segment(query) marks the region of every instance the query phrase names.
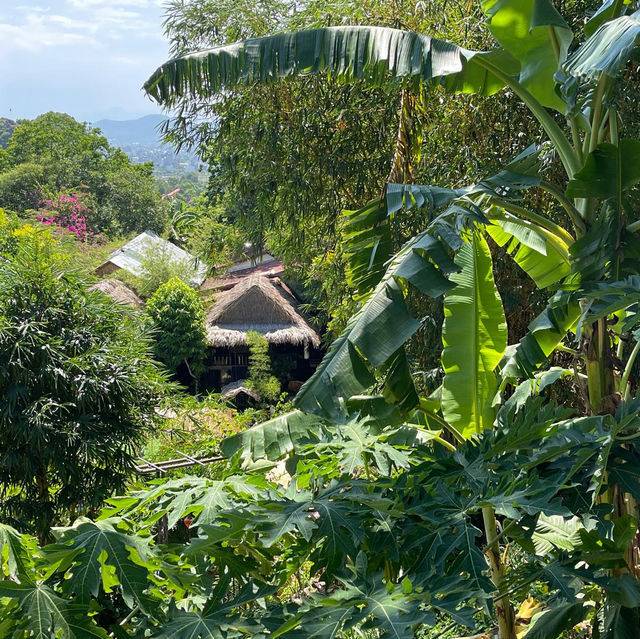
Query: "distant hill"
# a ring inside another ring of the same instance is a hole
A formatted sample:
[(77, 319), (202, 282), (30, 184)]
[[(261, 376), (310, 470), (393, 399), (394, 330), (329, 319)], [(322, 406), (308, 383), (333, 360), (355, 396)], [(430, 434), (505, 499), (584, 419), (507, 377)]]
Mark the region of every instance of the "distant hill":
[(0, 117), (0, 147), (6, 148), (8, 140), (11, 136), (16, 125), (16, 122), (8, 118)]
[(172, 146), (163, 143), (158, 129), (161, 123), (167, 120), (167, 116), (159, 115), (149, 115), (137, 119), (129, 120), (116, 120), (104, 119), (95, 122), (91, 125), (99, 128), (112, 146), (120, 147), (133, 162), (141, 163), (153, 161), (156, 175), (166, 176), (197, 171), (200, 164), (199, 158), (193, 153), (182, 151), (177, 155)]
[(96, 127), (100, 128), (103, 134), (113, 146), (122, 146), (134, 144), (151, 145), (162, 143), (158, 129), (159, 125), (168, 119), (165, 115), (148, 115), (137, 119), (120, 121), (104, 119), (91, 124)]

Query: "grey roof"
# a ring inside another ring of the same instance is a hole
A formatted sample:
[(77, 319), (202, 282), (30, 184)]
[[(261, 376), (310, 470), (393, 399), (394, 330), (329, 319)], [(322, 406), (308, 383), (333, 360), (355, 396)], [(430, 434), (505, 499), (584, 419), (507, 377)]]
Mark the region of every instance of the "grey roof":
[(188, 262), (193, 268), (193, 276), (190, 280), (191, 284), (199, 288), (206, 278), (207, 269), (205, 264), (186, 251), (162, 238), (151, 231), (145, 231), (130, 241), (111, 255), (107, 261), (137, 276), (142, 275), (141, 264), (147, 252), (162, 252), (172, 261)]

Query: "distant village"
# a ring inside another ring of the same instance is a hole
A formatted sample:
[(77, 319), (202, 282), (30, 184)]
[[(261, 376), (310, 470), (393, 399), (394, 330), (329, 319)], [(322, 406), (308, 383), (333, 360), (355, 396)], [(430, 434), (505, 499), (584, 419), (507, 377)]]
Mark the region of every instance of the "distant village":
[(251, 391), (243, 384), (248, 375), (249, 351), (246, 332), (253, 331), (260, 333), (268, 342), (273, 368), (284, 388), (290, 392), (296, 392), (304, 381), (311, 376), (322, 356), (320, 337), (309, 319), (299, 308), (299, 301), (290, 287), (282, 279), (284, 269), (281, 261), (267, 252), (258, 252), (250, 245), (246, 245), (244, 253), (219, 275), (208, 277), (206, 266), (194, 256), (151, 231), (145, 231), (116, 250), (94, 272), (101, 279), (93, 286), (120, 303), (139, 309), (144, 303), (129, 286), (117, 277), (122, 271), (138, 277), (142, 274), (144, 257), (151, 252), (164, 255), (165, 259), (191, 264), (192, 269), (189, 285), (198, 290), (205, 305), (207, 340), (210, 347), (205, 363), (206, 371), (201, 380), (203, 390), (221, 392), (224, 396), (234, 399), (240, 394), (251, 395)]

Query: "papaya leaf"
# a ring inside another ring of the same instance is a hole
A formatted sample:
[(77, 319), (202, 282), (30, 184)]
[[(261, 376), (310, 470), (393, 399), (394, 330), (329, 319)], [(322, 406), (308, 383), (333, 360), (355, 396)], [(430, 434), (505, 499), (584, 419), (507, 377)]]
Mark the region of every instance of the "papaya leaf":
[(35, 540), (29, 538), (21, 534), (10, 526), (0, 523), (0, 576), (11, 578), (18, 577), (22, 583), (33, 580), (33, 562), (31, 558), (35, 552)]
[(73, 554), (73, 561), (68, 571), (70, 576), (64, 583), (65, 593), (73, 593), (76, 601), (87, 604), (93, 597), (97, 597), (102, 589), (106, 590), (118, 585), (126, 604), (132, 608), (137, 604), (144, 612), (151, 612), (155, 606), (155, 601), (146, 591), (150, 587), (149, 574), (155, 567), (148, 564), (150, 552), (149, 542), (140, 536), (126, 534), (116, 527), (116, 520), (105, 520), (97, 522), (84, 521), (73, 527), (64, 530), (57, 543), (46, 547), (46, 551), (50, 553), (67, 551)]
[(49, 639), (54, 636), (63, 639), (84, 639), (91, 637), (102, 639), (107, 639), (107, 633), (96, 625), (88, 613), (88, 608), (83, 605), (73, 604), (57, 595), (51, 588), (42, 584), (21, 584), (10, 581), (0, 581), (0, 598), (4, 597), (18, 601), (18, 608), (12, 615), (19, 615), (17, 618), (20, 635), (13, 636), (27, 636), (37, 639)]

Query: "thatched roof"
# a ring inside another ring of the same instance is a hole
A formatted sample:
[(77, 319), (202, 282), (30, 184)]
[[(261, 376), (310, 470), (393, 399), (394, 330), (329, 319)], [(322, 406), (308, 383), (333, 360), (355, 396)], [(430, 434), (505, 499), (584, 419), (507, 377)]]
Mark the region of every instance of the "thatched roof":
[(275, 282), (263, 276), (253, 275), (243, 280), (230, 290), (219, 293), (214, 304), (207, 312), (207, 336), (210, 344), (217, 347), (231, 347), (246, 344), (246, 331), (258, 331), (271, 343), (278, 344), (310, 345), (317, 348), (320, 344), (319, 336), (298, 311), (295, 297), (279, 282)]
[(120, 281), (115, 279), (103, 279), (92, 285), (89, 290), (99, 290), (117, 302), (138, 308), (144, 305), (142, 301), (127, 285)]

